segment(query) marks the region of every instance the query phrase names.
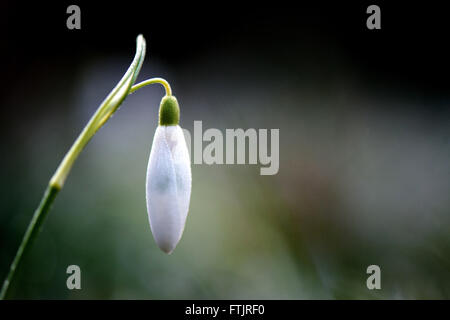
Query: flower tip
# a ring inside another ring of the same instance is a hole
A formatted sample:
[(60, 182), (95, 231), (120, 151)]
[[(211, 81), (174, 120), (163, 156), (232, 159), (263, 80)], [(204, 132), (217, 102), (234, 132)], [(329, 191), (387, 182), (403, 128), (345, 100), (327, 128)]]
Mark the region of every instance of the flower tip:
[(169, 255), (171, 255), (176, 247), (177, 244), (173, 244), (165, 242), (166, 243), (157, 243), (158, 247), (165, 253)]
[(174, 249), (173, 249), (169, 251), (164, 251), (167, 255), (171, 255), (173, 253)]

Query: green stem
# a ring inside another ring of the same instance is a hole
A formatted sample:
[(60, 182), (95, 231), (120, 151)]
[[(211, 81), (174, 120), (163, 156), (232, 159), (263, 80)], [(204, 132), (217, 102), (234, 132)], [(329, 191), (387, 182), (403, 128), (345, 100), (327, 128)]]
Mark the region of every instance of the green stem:
[(6, 296), (10, 284), (21, 259), (24, 254), (31, 245), (40, 231), (42, 224), (50, 209), (53, 202), (57, 195), (60, 190), (59, 188), (49, 185), (46, 190), (44, 195), (38, 207), (35, 212), (23, 238), (22, 242), (19, 247), (12, 263), (8, 274), (3, 284), (0, 294), (0, 301), (7, 297)]
[(89, 141), (118, 108), (123, 101), (130, 92), (132, 86), (141, 68), (145, 55), (145, 40), (141, 34), (137, 39), (137, 47), (136, 54), (131, 65), (123, 77), (100, 106), (90, 120), (68, 152), (61, 163), (50, 181), (50, 185), (62, 188), (69, 172), (74, 162)]
[(166, 93), (167, 96), (171, 96), (172, 95), (172, 91), (170, 85), (165, 79), (161, 78), (153, 78), (146, 80), (139, 83), (133, 86), (130, 91), (130, 94), (136, 91), (141, 88), (151, 84), (155, 84), (158, 83), (164, 86)]
[(147, 85), (155, 83), (160, 83), (165, 87), (167, 95), (171, 95), (171, 90), (170, 86), (166, 80), (159, 78), (155, 78), (144, 81), (134, 86), (133, 85), (141, 68), (145, 55), (145, 50), (146, 46), (144, 37), (140, 34), (137, 38), (137, 45), (136, 54), (130, 66), (125, 74), (116, 86), (102, 103), (78, 137), (58, 167), (55, 173), (52, 177), (41, 201), (33, 216), (15, 256), (0, 292), (0, 300), (6, 298), (10, 284), (20, 263), (22, 257), (29, 249), (37, 236), (54, 200), (59, 192), (63, 187), (66, 179), (75, 161), (81, 152), (90, 140), (118, 108), (125, 98), (131, 93)]

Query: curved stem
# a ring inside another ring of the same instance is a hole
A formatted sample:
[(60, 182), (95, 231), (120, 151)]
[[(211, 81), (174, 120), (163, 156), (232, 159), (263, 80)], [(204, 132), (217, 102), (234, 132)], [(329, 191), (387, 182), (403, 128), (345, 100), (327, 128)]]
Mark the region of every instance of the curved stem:
[(140, 89), (141, 88), (151, 84), (155, 84), (158, 83), (164, 86), (166, 93), (166, 95), (170, 96), (172, 95), (172, 91), (170, 85), (165, 79), (161, 78), (153, 78), (146, 80), (139, 83), (133, 86), (130, 91), (130, 94)]
[(125, 74), (116, 86), (107, 97), (97, 110), (68, 152), (61, 163), (50, 181), (50, 185), (62, 188), (69, 172), (75, 160), (86, 145), (95, 134), (118, 108), (123, 101), (130, 92), (130, 90), (141, 68), (145, 55), (145, 49), (146, 47), (145, 40), (142, 35), (139, 35), (137, 39), (137, 45), (136, 54), (131, 65)]
[(146, 46), (144, 37), (140, 34), (137, 38), (137, 45), (136, 54), (130, 66), (125, 74), (116, 86), (107, 97), (97, 110), (65, 156), (51, 179), (42, 199), (32, 218), (14, 258), (0, 292), (0, 300), (4, 299), (8, 293), (8, 289), (23, 256), (30, 247), (33, 241), (39, 233), (42, 225), (59, 191), (61, 190), (74, 162), (89, 141), (118, 108), (130, 92), (140, 70), (145, 56), (145, 50)]

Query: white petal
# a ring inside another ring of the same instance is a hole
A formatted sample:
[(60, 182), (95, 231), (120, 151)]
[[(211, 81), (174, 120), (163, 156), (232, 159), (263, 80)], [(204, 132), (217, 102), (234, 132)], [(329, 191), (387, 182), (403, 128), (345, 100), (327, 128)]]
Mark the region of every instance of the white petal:
[(170, 253), (174, 250), (182, 235), (188, 211), (191, 191), (191, 173), (189, 155), (183, 133), (180, 127), (176, 126), (159, 126), (156, 130), (150, 155), (147, 171), (146, 193), (147, 199), (147, 207), (151, 229), (154, 237), (159, 247), (165, 252)]

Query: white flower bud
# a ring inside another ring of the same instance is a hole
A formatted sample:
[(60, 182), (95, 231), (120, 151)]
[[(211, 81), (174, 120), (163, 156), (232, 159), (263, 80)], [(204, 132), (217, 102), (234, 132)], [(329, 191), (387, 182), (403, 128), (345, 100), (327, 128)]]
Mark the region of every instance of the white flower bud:
[(179, 125), (161, 125), (157, 127), (154, 137), (147, 170), (146, 193), (147, 207), (151, 229), (156, 242), (160, 249), (169, 254), (174, 250), (183, 233), (189, 206), (191, 190), (191, 170), (189, 154), (183, 132)]

